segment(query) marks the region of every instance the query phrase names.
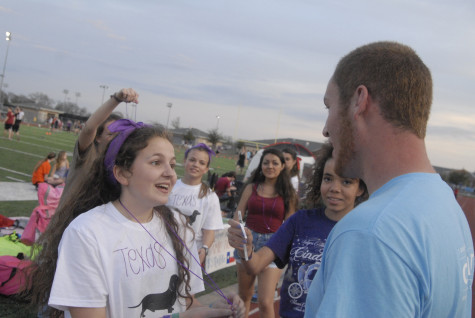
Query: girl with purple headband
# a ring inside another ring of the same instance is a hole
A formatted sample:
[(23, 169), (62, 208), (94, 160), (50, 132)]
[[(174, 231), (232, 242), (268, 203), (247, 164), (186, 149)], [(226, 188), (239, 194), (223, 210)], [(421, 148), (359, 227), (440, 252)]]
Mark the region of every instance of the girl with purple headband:
[[(49, 307), (48, 317), (61, 317), (63, 310), (65, 317), (226, 317), (242, 317), (244, 312), (242, 301), (234, 295), (229, 299), (221, 293), (224, 299), (210, 307), (200, 305), (192, 295), (203, 290), (200, 267), (193, 244), (193, 234), (184, 217), (178, 217), (164, 205), (177, 179), (174, 169), (176, 162), (174, 149), (166, 132), (159, 128), (121, 119), (107, 127), (115, 136), (105, 151), (94, 163), (91, 168), (89, 181), (80, 184), (68, 210), (63, 209), (62, 223), (49, 224), (57, 229), (48, 232), (46, 242), (36, 260), (38, 267), (30, 278), (32, 302), (42, 308), (47, 300)], [(51, 249), (56, 249), (57, 257), (53, 260), (41, 256), (51, 254)], [(54, 279), (47, 273), (42, 273), (48, 268), (54, 275)]]
[(184, 175), (182, 179), (178, 180), (168, 200), (168, 206), (176, 209), (187, 217), (189, 225), (193, 228), (201, 265), (204, 265), (208, 250), (214, 242), (214, 231), (224, 228), (222, 220), (220, 204), (217, 196), (202, 180), (203, 175), (208, 172), (211, 159), (216, 154), (206, 144), (201, 143), (185, 151), (184, 162)]

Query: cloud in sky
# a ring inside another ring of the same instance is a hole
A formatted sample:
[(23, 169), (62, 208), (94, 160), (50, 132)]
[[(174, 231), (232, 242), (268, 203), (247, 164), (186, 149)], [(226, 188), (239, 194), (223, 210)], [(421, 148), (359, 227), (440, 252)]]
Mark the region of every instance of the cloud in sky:
[[(379, 40), (393, 40), (407, 44), (414, 48), (431, 69), (434, 83), (434, 101), (426, 139), (429, 155), (434, 165), (475, 171), (475, 111), (472, 93), (475, 83), (475, 41), (475, 4), (472, 0), (438, 1), (413, 0), (357, 1), (342, 0), (325, 3), (305, 0), (293, 1), (275, 0), (230, 2), (226, 1), (137, 1), (4, 0), (0, 9), (0, 30), (13, 32), (5, 80), (9, 91), (19, 94), (42, 92), (59, 101), (64, 100), (63, 89), (82, 93), (78, 103), (92, 111), (99, 106), (103, 91), (98, 85), (109, 85), (106, 96), (123, 87), (133, 87), (142, 95), (137, 110), (137, 119), (166, 123), (168, 112), (167, 103), (172, 102), (171, 119), (179, 117), (183, 127), (195, 127), (206, 131), (219, 125), (216, 116), (220, 114), (219, 131), (234, 138), (253, 139), (285, 137), (323, 141), (321, 133), (326, 117), (322, 100), (326, 85), (339, 59), (357, 46)], [(0, 60), (4, 59), (5, 45), (0, 41)], [(125, 112), (125, 106), (119, 106), (120, 111)]]

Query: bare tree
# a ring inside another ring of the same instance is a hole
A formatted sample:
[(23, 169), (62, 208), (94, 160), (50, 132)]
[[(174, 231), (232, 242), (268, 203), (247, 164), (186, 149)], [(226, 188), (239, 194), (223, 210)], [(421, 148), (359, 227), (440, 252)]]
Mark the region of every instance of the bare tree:
[(470, 173), (464, 169), (460, 170), (455, 170), (450, 172), (448, 176), (448, 181), (451, 183), (458, 185), (468, 186), (471, 182), (472, 177)]
[(193, 143), (195, 139), (195, 137), (191, 129), (189, 129), (183, 137), (184, 141), (188, 144), (193, 144)]
[(49, 96), (45, 94), (40, 92), (36, 92), (28, 95), (29, 99), (33, 100), (35, 103), (37, 105), (41, 107), (52, 108), (55, 104), (54, 100), (48, 97)]
[(218, 129), (213, 129), (208, 131), (208, 137), (209, 143), (210, 141), (214, 149), (216, 149), (216, 146), (218, 142), (222, 139), (222, 135), (218, 132)]
[(75, 114), (79, 115), (81, 111), (77, 104), (69, 102), (61, 102), (57, 104), (55, 108), (57, 110), (63, 111), (63, 112), (71, 114)]
[(236, 142), (236, 149), (242, 149), (240, 148), (244, 147), (245, 143), (241, 140), (240, 140)]

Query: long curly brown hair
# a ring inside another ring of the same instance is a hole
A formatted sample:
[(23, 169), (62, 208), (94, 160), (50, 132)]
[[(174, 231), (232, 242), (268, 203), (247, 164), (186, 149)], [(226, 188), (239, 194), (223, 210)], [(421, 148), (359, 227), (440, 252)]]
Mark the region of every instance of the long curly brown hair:
[[(56, 269), (58, 254), (58, 247), (64, 231), (77, 216), (92, 209), (97, 206), (119, 199), (121, 192), (121, 185), (109, 183), (107, 176), (107, 172), (103, 164), (106, 151), (100, 157), (96, 159), (92, 167), (89, 178), (75, 189), (79, 189), (75, 195), (69, 195), (65, 197), (67, 202), (61, 203), (46, 230), (39, 238), (33, 249), (38, 253), (33, 264), (28, 273), (27, 287), (21, 294), (31, 300), (31, 306), (38, 310), (43, 311), (48, 302)], [(122, 145), (116, 158), (115, 164), (129, 171), (139, 151), (147, 147), (149, 140), (155, 137), (161, 137), (170, 141), (170, 137), (163, 129), (153, 126), (147, 126), (133, 131)], [(189, 263), (185, 255), (186, 251), (181, 242), (174, 233), (180, 233), (179, 229), (187, 224), (179, 224), (170, 210), (165, 206), (157, 206), (154, 210), (164, 222), (168, 223), (170, 227), (166, 226), (167, 232), (172, 242), (178, 261), (189, 268)], [(190, 273), (185, 269), (179, 266), (178, 273), (179, 285), (185, 284), (184, 294), (178, 289), (178, 297), (186, 298), (193, 302), (190, 293)], [(48, 307), (46, 314), (50, 317), (62, 317), (64, 312)]]

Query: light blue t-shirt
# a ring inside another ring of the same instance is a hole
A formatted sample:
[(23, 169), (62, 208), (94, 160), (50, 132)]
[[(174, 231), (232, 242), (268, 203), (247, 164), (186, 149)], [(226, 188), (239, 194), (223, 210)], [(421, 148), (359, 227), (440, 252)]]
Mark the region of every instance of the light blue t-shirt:
[(411, 173), (394, 178), (371, 195), (370, 199), (360, 205), (344, 217), (332, 230), (326, 244), (321, 266), (311, 286), (307, 297), (305, 317), (362, 317), (366, 318), (371, 317), (470, 317), (473, 274), (473, 263), (474, 251), (469, 227), (466, 219), (451, 190), (438, 174), (420, 173)]

